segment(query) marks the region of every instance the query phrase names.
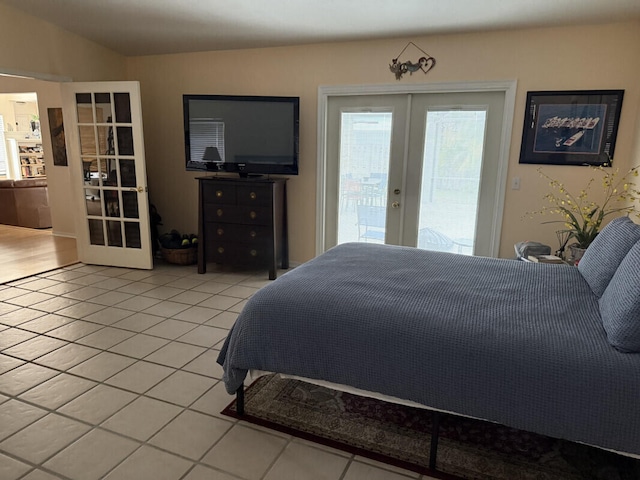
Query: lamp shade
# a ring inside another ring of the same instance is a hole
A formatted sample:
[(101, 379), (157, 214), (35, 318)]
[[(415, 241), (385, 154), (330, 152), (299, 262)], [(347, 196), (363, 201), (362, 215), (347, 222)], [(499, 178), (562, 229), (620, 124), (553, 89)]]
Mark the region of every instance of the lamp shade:
[(203, 155), (202, 160), (205, 162), (222, 162), (218, 149), (215, 147), (206, 147)]

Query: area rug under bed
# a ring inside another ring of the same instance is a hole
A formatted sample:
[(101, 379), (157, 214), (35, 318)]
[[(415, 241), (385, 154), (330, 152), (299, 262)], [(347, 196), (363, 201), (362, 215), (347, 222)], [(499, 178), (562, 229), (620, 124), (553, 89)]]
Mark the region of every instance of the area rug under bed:
[[(443, 414), (440, 421), (440, 437), (436, 472), (428, 470), (431, 424), (431, 413), (426, 410), (403, 406), (341, 392), (298, 381), (271, 375), (259, 379), (246, 389), (244, 420), (322, 444), (420, 473), (444, 479), (457, 478), (468, 480), (584, 480), (640, 480), (640, 461), (576, 443), (554, 439), (486, 422)], [(222, 413), (238, 419), (234, 400)]]

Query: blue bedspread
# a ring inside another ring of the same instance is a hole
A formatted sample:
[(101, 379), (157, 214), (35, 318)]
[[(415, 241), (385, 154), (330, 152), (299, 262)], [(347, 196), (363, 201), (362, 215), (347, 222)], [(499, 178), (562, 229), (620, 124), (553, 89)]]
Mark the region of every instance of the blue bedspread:
[(242, 383), (249, 368), (336, 382), (417, 402), (424, 405), (501, 423), (512, 427), (640, 455), (640, 354), (622, 354), (608, 344), (600, 317), (597, 299), (577, 268), (425, 251), (411, 248), (365, 244), (343, 244), (290, 271), (256, 293), (246, 305), (226, 341), (218, 361), (224, 365), (224, 379), (228, 393), (233, 393)]

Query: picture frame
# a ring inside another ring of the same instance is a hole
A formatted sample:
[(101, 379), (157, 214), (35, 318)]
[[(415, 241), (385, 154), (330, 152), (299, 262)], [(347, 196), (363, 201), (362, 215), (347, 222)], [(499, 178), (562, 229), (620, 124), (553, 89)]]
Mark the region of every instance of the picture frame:
[(47, 108), (48, 115), (54, 164), (56, 166), (68, 166), (63, 119), (62, 108), (56, 107), (58, 108)]
[(613, 160), (624, 90), (578, 90), (574, 91), (531, 91), (527, 93), (523, 132), (519, 164), (583, 165), (610, 166)]

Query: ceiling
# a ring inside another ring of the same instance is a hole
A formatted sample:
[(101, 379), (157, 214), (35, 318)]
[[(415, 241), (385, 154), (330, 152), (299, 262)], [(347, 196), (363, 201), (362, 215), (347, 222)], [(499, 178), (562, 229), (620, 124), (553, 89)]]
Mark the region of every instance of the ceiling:
[[(604, 23), (634, 19), (640, 20), (640, 0), (298, 0), (0, 0), (0, 2), (52, 23), (127, 56), (306, 44), (324, 42), (356, 40), (533, 27)], [(592, 39), (576, 39), (576, 46), (588, 44)], [(35, 33), (29, 29), (26, 34)]]

